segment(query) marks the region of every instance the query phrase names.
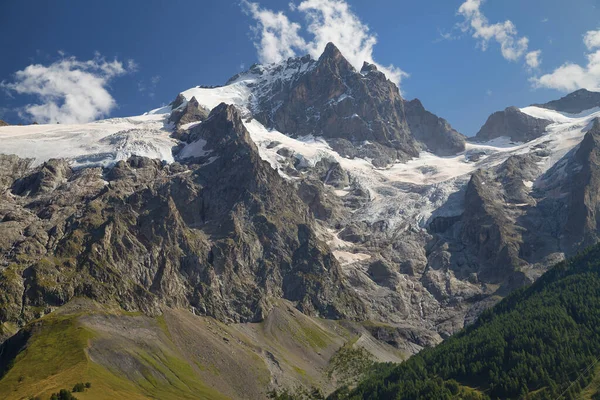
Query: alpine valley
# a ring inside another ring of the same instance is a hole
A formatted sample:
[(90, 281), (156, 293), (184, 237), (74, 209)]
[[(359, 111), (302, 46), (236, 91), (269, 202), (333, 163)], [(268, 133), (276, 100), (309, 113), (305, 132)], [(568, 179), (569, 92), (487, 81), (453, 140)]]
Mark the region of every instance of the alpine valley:
[[(80, 382), (92, 385), (76, 396), (80, 399), (263, 399), (273, 396), (319, 398), (341, 387), (356, 389), (354, 396), (369, 398), (369, 388), (380, 387), (365, 380), (384, 363), (400, 363), (426, 348), (434, 347), (474, 322), (477, 330), (498, 311), (485, 311), (509, 295), (508, 302), (528, 301), (548, 277), (522, 292), (556, 264), (598, 242), (600, 232), (600, 93), (579, 90), (561, 99), (522, 108), (510, 107), (491, 116), (475, 137), (467, 138), (417, 100), (406, 101), (395, 84), (368, 62), (358, 72), (331, 42), (317, 60), (307, 56), (269, 65), (255, 65), (219, 87), (195, 87), (178, 94), (169, 105), (138, 116), (103, 120), (91, 123), (16, 126), (0, 124), (0, 324), (0, 398), (8, 399), (47, 398)], [(471, 393), (480, 382), (467, 379), (460, 371), (436, 369), (440, 359), (429, 348), (404, 369), (423, 361), (437, 362), (426, 374), (456, 380), (452, 397), (410, 397), (415, 398), (468, 398), (479, 394), (496, 398), (519, 398), (522, 387), (483, 387), (480, 394)], [(464, 332), (439, 347), (447, 350), (467, 340)], [(395, 369), (385, 381), (397, 384), (402, 369)]]

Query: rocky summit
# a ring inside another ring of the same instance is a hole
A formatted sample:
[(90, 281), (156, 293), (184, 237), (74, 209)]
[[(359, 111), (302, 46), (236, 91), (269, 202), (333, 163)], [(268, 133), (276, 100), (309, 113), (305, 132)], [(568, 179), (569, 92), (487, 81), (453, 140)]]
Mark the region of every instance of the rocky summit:
[[(494, 112), (476, 136), (468, 139), (417, 99), (405, 100), (395, 84), (368, 62), (358, 72), (331, 42), (317, 60), (307, 56), (268, 65), (255, 65), (218, 87), (194, 87), (177, 94), (169, 105), (138, 116), (80, 124), (0, 126), (0, 377), (0, 392), (19, 398), (51, 393), (73, 379), (86, 379), (117, 398), (206, 398), (266, 398), (269, 391), (291, 389), (333, 391), (337, 386), (354, 384), (377, 362), (398, 362), (453, 335), (509, 293), (537, 280), (550, 266), (596, 242), (600, 234), (598, 218), (600, 199), (600, 128), (597, 92), (579, 91), (554, 102)], [(62, 351), (52, 356), (79, 368), (30, 371), (25, 367), (55, 347)]]
[(538, 106), (548, 109), (574, 114), (578, 114), (584, 111), (592, 109), (596, 107), (600, 107), (600, 92), (593, 92), (586, 89), (580, 89), (557, 100), (550, 101)]
[(475, 137), (476, 140), (483, 141), (488, 141), (496, 138), (507, 137), (516, 142), (527, 142), (537, 138), (543, 135), (547, 126), (551, 124), (551, 122), (542, 118), (536, 118), (526, 114), (516, 107), (510, 107), (502, 111), (497, 112), (491, 115)]

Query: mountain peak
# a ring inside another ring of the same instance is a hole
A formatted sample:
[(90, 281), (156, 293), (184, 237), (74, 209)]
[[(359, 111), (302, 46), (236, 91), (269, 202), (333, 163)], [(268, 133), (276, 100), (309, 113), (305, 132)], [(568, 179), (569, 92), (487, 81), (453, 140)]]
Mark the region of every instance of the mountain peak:
[(370, 72), (378, 71), (377, 65), (371, 64), (365, 61), (361, 69), (361, 74), (366, 74)]
[(225, 115), (228, 120), (232, 120), (239, 116), (238, 112), (235, 107), (236, 106), (223, 102), (218, 105), (210, 112), (209, 117), (210, 118), (214, 117), (216, 115)]
[(535, 106), (562, 112), (578, 114), (586, 110), (592, 109), (596, 107), (600, 107), (600, 92), (596, 92), (585, 89), (579, 89), (559, 99), (543, 104), (533, 104)]
[[(169, 121), (173, 122), (178, 129), (183, 125), (195, 122), (203, 121), (208, 117), (210, 110), (202, 106), (194, 95), (185, 105), (185, 98), (180, 93), (172, 106), (173, 110), (169, 118)], [(178, 103), (179, 105), (175, 107)]]
[(341, 71), (355, 71), (353, 66), (350, 63), (343, 55), (339, 49), (331, 42), (327, 44), (327, 45), (324, 51), (320, 57), (318, 61), (319, 65), (333, 65)]
[(475, 141), (487, 141), (502, 137), (510, 137), (511, 141), (522, 142), (527, 142), (543, 135), (546, 130), (547, 126), (552, 123), (548, 120), (536, 118), (524, 113), (517, 107), (511, 106), (502, 111), (493, 113), (475, 136)]
[(583, 88), (575, 91), (568, 95), (566, 96), (577, 96), (583, 94), (596, 93), (594, 92), (584, 88)]
[(342, 57), (342, 54), (335, 44), (332, 42), (327, 43), (327, 44), (321, 57), (330, 57), (335, 58)]
[[(240, 113), (234, 105), (221, 103), (211, 111), (202, 129), (213, 133), (213, 137), (205, 138), (209, 143), (213, 142), (222, 144), (231, 141), (241, 140), (257, 152), (256, 147), (243, 123)], [(214, 136), (215, 131), (220, 133)]]

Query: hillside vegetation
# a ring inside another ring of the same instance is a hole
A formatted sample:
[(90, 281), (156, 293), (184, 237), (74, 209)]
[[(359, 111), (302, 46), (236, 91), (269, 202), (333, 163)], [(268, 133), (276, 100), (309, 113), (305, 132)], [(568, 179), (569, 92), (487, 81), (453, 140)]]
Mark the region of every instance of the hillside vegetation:
[(596, 376), (600, 346), (600, 246), (597, 245), (569, 261), (558, 264), (529, 288), (517, 291), (491, 309), (484, 312), (476, 323), (437, 347), (426, 350), (402, 364), (366, 379), (352, 391), (343, 388), (329, 397), (333, 399), (559, 399), (598, 398), (600, 385)]

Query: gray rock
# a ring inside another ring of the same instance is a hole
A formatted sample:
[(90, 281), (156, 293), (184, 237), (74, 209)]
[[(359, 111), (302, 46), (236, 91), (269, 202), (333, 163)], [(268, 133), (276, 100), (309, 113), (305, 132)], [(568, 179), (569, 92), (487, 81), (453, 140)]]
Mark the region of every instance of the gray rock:
[(441, 156), (450, 156), (464, 151), (466, 140), (465, 136), (454, 130), (446, 120), (438, 117), (425, 109), (422, 104), (417, 98), (409, 102), (405, 102), (405, 113), (411, 133), (416, 140), (424, 144), (426, 150)]
[(537, 138), (543, 135), (547, 126), (551, 124), (549, 120), (538, 119), (530, 116), (522, 112), (516, 107), (510, 107), (502, 111), (497, 112), (491, 115), (475, 137), (476, 141), (488, 141), (500, 137), (510, 137), (511, 141), (522, 142), (527, 142)]
[(14, 155), (8, 155), (0, 154), (0, 193), (11, 186), (17, 179), (25, 174), (33, 160), (22, 159)]
[(13, 185), (12, 189), (13, 193), (22, 196), (33, 196), (50, 192), (54, 190), (69, 179), (72, 174), (72, 170), (69, 166), (67, 161), (52, 159), (45, 163), (34, 173), (16, 181)]
[(333, 162), (326, 160), (322, 160), (318, 162), (316, 168), (322, 168), (322, 171), (320, 175), (320, 179), (324, 184), (332, 186), (338, 189), (344, 189), (350, 185), (350, 177), (348, 173), (344, 170), (338, 162)]
[(398, 275), (390, 265), (381, 260), (379, 260), (369, 265), (368, 273), (372, 280), (381, 286), (385, 286), (393, 290), (395, 289), (399, 282), (399, 278)]
[[(175, 124), (177, 132), (184, 125), (195, 122), (203, 122), (208, 116), (211, 111), (200, 105), (195, 97), (192, 97), (183, 108), (174, 108), (169, 118), (169, 121)], [(180, 103), (179, 95), (174, 104)]]
[(536, 106), (553, 110), (569, 113), (577, 113), (597, 107), (600, 107), (600, 92), (593, 92), (585, 89), (581, 89), (569, 94), (558, 100), (551, 101), (544, 104), (536, 104)]
[(563, 245), (568, 250), (568, 254), (572, 254), (579, 249), (593, 245), (600, 239), (600, 138), (600, 120), (596, 119), (592, 128), (586, 134), (575, 154), (573, 161), (576, 165), (570, 169), (574, 172), (569, 176), (568, 196), (566, 200), (568, 209), (564, 230)]

